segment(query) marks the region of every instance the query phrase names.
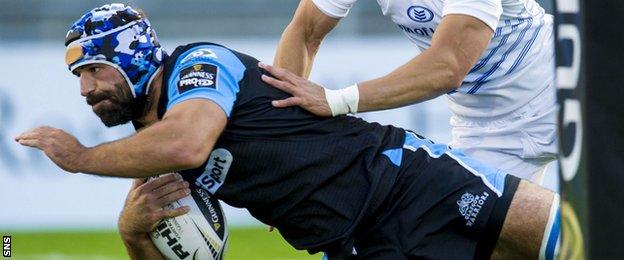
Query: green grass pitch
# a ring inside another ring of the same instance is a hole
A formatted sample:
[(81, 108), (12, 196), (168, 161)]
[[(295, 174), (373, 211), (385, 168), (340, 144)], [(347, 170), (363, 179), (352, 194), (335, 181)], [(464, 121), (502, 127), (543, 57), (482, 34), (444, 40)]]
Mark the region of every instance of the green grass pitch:
[[(1, 235), (12, 235), (11, 247), (12, 251), (12, 258), (2, 258), (6, 259), (34, 259), (61, 259), (66, 260), (91, 259), (95, 260), (128, 259), (125, 249), (116, 231), (47, 231), (43, 232), (19, 231), (0, 231)], [(298, 251), (289, 246), (282, 238), (277, 231), (269, 232), (265, 228), (259, 227), (251, 228), (230, 228), (229, 243), (225, 259), (281, 259), (298, 260), (311, 259), (320, 260), (321, 254), (310, 256), (304, 251)]]

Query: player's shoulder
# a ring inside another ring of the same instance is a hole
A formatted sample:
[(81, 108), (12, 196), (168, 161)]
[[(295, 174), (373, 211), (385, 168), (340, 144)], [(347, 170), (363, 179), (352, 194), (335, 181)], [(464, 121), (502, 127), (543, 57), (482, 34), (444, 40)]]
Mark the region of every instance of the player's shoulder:
[(221, 106), (228, 116), (233, 108), (233, 104), (240, 89), (239, 85), (245, 74), (247, 69), (233, 51), (221, 45), (210, 43), (194, 43), (180, 46), (166, 59), (164, 69), (164, 79), (167, 85), (167, 109), (181, 102), (191, 99), (202, 98), (211, 100)]
[(206, 42), (200, 42), (179, 46), (174, 52), (171, 56), (175, 61), (175, 66), (186, 66), (201, 63), (205, 63), (220, 64), (238, 67), (244, 67), (236, 52), (224, 46), (218, 44)]

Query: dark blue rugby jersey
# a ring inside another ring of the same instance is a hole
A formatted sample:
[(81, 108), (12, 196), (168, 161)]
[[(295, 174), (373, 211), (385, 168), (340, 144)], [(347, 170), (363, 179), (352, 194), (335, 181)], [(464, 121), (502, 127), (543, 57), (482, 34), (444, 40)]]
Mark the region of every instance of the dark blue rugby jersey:
[(402, 147), (405, 137), (403, 129), (366, 122), (360, 119), (348, 116), (329, 118), (318, 117), (298, 107), (278, 109), (271, 105), (272, 100), (286, 98), (290, 95), (264, 83), (260, 77), (265, 72), (257, 66), (258, 61), (249, 56), (212, 43), (196, 43), (177, 48), (165, 62), (163, 88), (159, 105), (160, 118), (170, 108), (183, 101), (196, 98), (208, 99), (219, 105), (228, 117), (226, 128), (218, 140), (210, 156), (202, 167), (181, 172), (191, 184), (203, 187), (231, 206), (247, 208), (253, 216), (265, 223), (276, 227), (289, 243), (299, 249), (308, 249), (313, 252), (321, 250), (328, 251), (348, 246), (348, 241), (357, 230), (357, 224), (374, 213), (393, 186), (399, 170), (383, 152)]

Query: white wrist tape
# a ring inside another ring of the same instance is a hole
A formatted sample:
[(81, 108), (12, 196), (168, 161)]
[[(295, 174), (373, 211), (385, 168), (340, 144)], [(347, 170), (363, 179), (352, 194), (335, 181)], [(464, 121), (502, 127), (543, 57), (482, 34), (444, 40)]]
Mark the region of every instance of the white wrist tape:
[(335, 90), (328, 89), (324, 89), (325, 93), (326, 100), (328, 103), (332, 113), (332, 116), (342, 115), (350, 113), (357, 114), (359, 99), (359, 92), (357, 84), (344, 88)]

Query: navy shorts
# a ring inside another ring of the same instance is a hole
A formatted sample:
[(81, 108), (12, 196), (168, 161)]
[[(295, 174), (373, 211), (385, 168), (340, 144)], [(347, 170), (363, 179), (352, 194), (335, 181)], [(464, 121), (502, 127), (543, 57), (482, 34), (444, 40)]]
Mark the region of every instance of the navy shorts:
[(346, 258), (363, 259), (477, 259), (489, 258), (495, 246), (512, 199), (517, 189), (520, 179), (466, 157), (461, 151), (452, 149), (445, 145), (436, 144), (411, 132), (407, 132), (404, 148), (384, 152), (401, 170), (392, 191), (375, 211), (360, 226), (354, 237), (353, 246), (355, 254)]

